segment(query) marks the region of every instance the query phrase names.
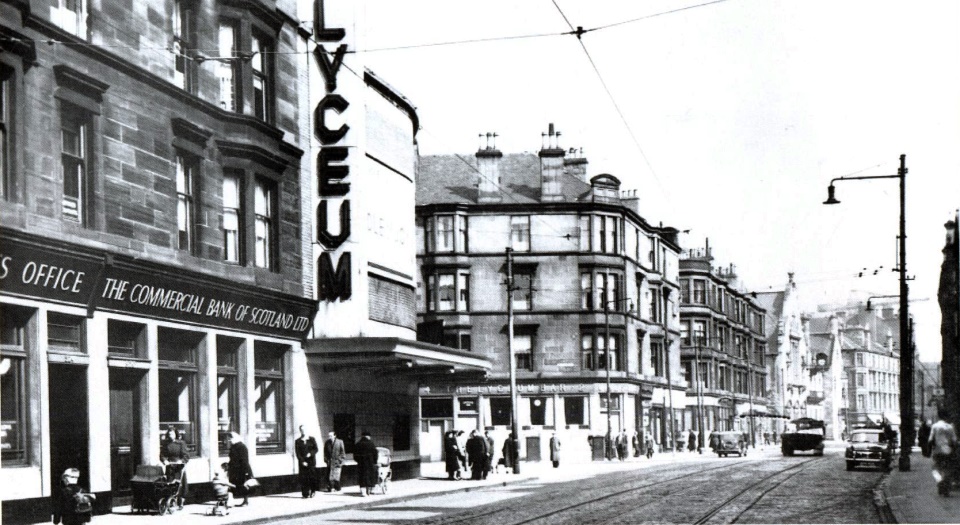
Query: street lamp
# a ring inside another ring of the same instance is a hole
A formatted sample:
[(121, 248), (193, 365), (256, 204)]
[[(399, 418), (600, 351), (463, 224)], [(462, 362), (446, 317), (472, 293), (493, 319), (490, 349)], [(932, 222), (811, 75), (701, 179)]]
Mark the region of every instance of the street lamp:
[(704, 337), (698, 337), (695, 349), (695, 367), (694, 378), (696, 382), (698, 431), (697, 447), (698, 453), (702, 454), (705, 437), (704, 420), (703, 414), (704, 410), (703, 389), (700, 361), (701, 361), (701, 348), (704, 341)]
[[(612, 442), (612, 423), (611, 416), (612, 406), (611, 401), (612, 397), (611, 386), (611, 351), (610, 324), (609, 320), (610, 306), (618, 304), (622, 302), (627, 301), (629, 305), (627, 309), (633, 311), (633, 305), (629, 303), (630, 299), (625, 297), (624, 298), (614, 299), (603, 303), (605, 322), (605, 341), (604, 345), (605, 359), (606, 381), (607, 417), (608, 429), (607, 436), (605, 440), (605, 455), (610, 458)], [(617, 349), (618, 353), (620, 349), (618, 345)]]
[(872, 299), (896, 298), (900, 298), (899, 293), (895, 295), (888, 295), (872, 296), (868, 297), (866, 305), (865, 310), (869, 312), (873, 310), (872, 303)]
[(900, 167), (896, 175), (841, 177), (832, 179), (828, 187), (828, 197), (824, 204), (837, 204), (841, 201), (836, 199), (834, 183), (842, 180), (899, 179), (900, 216), (899, 221), (899, 246), (900, 316), (899, 320), (900, 330), (900, 374), (901, 452), (898, 465), (901, 471), (910, 471), (910, 455), (914, 436), (913, 379), (913, 349), (910, 343), (908, 304), (908, 290), (906, 268), (905, 190), (905, 179), (908, 170), (905, 165), (905, 154), (900, 156)]

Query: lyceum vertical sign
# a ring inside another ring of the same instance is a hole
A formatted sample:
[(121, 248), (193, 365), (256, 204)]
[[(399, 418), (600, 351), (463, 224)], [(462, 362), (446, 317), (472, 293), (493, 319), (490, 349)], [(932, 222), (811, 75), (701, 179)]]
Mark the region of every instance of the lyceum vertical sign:
[[(314, 37), (318, 43), (314, 51), (314, 59), (325, 81), (327, 95), (319, 102), (314, 111), (314, 132), (321, 145), (316, 161), (320, 202), (316, 211), (317, 239), (325, 249), (319, 256), (317, 281), (318, 299), (324, 301), (345, 300), (350, 298), (352, 292), (351, 256), (350, 252), (342, 252), (335, 265), (332, 253), (346, 242), (350, 235), (350, 200), (346, 198), (350, 191), (350, 183), (345, 181), (349, 175), (349, 165), (345, 163), (350, 151), (342, 142), (350, 127), (346, 123), (335, 129), (330, 129), (326, 122), (327, 111), (334, 111), (343, 115), (350, 103), (337, 92), (337, 77), (347, 51), (347, 44), (341, 44), (331, 53), (321, 42), (339, 42), (345, 38), (345, 30), (341, 28), (325, 28), (323, 0), (316, 0), (314, 4)], [(339, 233), (335, 235), (330, 233), (328, 226), (329, 216), (328, 206), (331, 198), (341, 198), (338, 216), (340, 224)]]

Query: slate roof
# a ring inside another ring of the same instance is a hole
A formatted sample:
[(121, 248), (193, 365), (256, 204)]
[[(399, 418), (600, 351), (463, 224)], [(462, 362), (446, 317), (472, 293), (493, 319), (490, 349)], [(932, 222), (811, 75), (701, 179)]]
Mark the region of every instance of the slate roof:
[[(420, 157), (416, 185), (416, 205), (461, 203), (466, 204), (474, 204), (478, 202), (478, 183), (480, 175), (476, 156), (472, 154), (461, 155), (432, 155)], [(509, 153), (500, 158), (500, 173), (503, 190), (502, 204), (529, 204), (541, 202), (540, 159), (538, 155), (533, 153)], [(571, 202), (580, 200), (590, 194), (591, 186), (574, 175), (566, 172), (561, 180), (561, 192), (564, 201)]]

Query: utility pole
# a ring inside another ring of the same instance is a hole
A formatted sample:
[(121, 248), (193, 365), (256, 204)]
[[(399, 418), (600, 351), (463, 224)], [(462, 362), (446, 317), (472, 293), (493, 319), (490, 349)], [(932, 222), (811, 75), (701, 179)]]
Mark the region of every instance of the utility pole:
[(695, 348), (696, 352), (696, 368), (695, 373), (697, 400), (698, 430), (699, 434), (697, 442), (698, 447), (698, 451), (701, 455), (703, 451), (704, 442), (706, 438), (705, 433), (703, 412), (704, 410), (703, 389), (701, 369), (701, 349), (703, 338), (697, 337), (697, 344)]
[(915, 433), (914, 424), (913, 388), (913, 355), (911, 343), (912, 337), (909, 321), (908, 300), (907, 267), (906, 255), (905, 182), (907, 171), (905, 164), (905, 155), (901, 154), (900, 159), (900, 167), (898, 171), (900, 190), (900, 216), (899, 220), (900, 238), (899, 254), (900, 308), (900, 317), (899, 321), (901, 346), (900, 397), (901, 425), (900, 424), (901, 449), (898, 466), (900, 471), (911, 471), (911, 465), (910, 456)]
[(506, 247), (506, 254), (507, 271), (506, 288), (507, 311), (508, 319), (508, 346), (511, 401), (511, 422), (514, 452), (517, 457), (513, 464), (513, 474), (520, 474), (519, 457), (519, 447), (518, 404), (515, 351), (513, 342), (514, 336), (514, 315), (512, 301), (512, 294), (514, 290), (512, 263), (512, 248)]
[(612, 408), (611, 399), (611, 359), (610, 342), (609, 303), (604, 295), (600, 298), (604, 301), (605, 327), (605, 340), (604, 349), (606, 376), (607, 421), (608, 432), (605, 441), (605, 456), (609, 459), (616, 455), (612, 453), (612, 445), (613, 441), (611, 415)]
[(662, 290), (663, 298), (663, 303), (661, 308), (664, 352), (668, 386), (667, 390), (669, 398), (668, 399), (669, 412), (668, 416), (669, 426), (669, 436), (664, 440), (671, 443), (671, 454), (675, 456), (677, 446), (676, 441), (676, 433), (674, 417), (673, 398), (673, 386), (671, 376), (670, 351), (670, 345), (668, 323), (669, 290)]

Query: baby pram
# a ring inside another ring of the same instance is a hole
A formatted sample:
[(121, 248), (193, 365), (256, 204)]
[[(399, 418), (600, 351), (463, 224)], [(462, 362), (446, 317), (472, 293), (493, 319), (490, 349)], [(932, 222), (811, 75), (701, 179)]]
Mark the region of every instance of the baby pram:
[(390, 481), (392, 477), (391, 460), (391, 451), (384, 447), (377, 447), (378, 457), (378, 485), (382, 494), (386, 494), (388, 491)]
[(185, 464), (170, 464), (165, 467), (154, 465), (138, 465), (134, 476), (130, 480), (133, 501), (131, 506), (133, 511), (138, 513), (154, 511), (159, 515), (172, 513), (176, 505)]

